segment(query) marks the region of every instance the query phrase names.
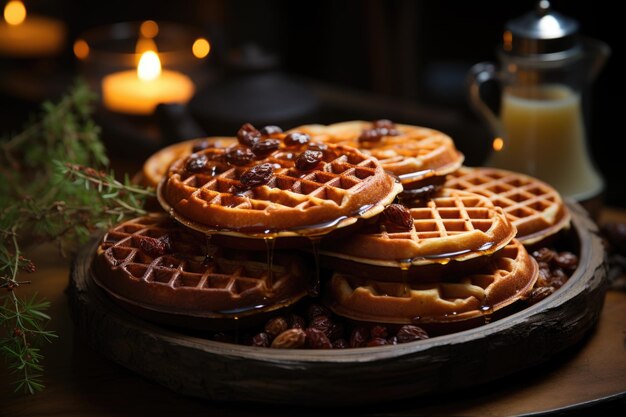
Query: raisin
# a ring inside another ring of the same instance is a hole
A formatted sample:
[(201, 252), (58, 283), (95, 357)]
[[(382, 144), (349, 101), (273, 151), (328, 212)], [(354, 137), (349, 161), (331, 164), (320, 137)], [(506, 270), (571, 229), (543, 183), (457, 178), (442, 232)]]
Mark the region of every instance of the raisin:
[(421, 327), (413, 325), (403, 325), (398, 331), (396, 335), (398, 343), (406, 343), (414, 341), (419, 340), (427, 339), (429, 337), (427, 333)]
[(305, 345), (306, 341), (306, 332), (301, 329), (290, 329), (283, 332), (276, 337), (273, 341), (271, 345), (272, 348), (293, 349), (301, 348)]
[(150, 256), (154, 258), (165, 255), (167, 253), (171, 251), (171, 245), (170, 240), (168, 234), (158, 238), (159, 239), (146, 236), (142, 236), (139, 242), (139, 245), (142, 250)]
[(568, 276), (562, 269), (558, 268), (557, 268), (552, 271), (552, 274), (548, 280), (550, 286), (554, 287), (556, 289), (560, 288), (567, 281), (569, 277)]
[(373, 338), (387, 338), (388, 336), (388, 332), (386, 326), (376, 325), (370, 329), (370, 336)]
[(307, 338), (306, 337), (307, 346), (313, 349), (331, 349), (333, 346), (331, 342), (327, 336), (324, 332), (318, 329), (310, 327), (305, 330)]
[(270, 338), (268, 334), (267, 333), (261, 332), (253, 337), (252, 340), (252, 346), (263, 347), (269, 347), (270, 345)]
[(288, 147), (296, 147), (300, 146), (305, 145), (309, 142), (310, 138), (308, 134), (297, 132), (293, 132), (286, 135), (284, 139), (284, 144)]
[(369, 330), (364, 326), (357, 326), (352, 330), (350, 340), (350, 347), (354, 348), (357, 347), (362, 347), (366, 345), (369, 338)]
[(578, 264), (578, 257), (574, 254), (570, 252), (561, 252), (557, 254), (554, 260), (555, 264), (563, 269), (571, 271), (575, 270)]
[(377, 142), (381, 140), (382, 136), (377, 129), (365, 129), (361, 134), (358, 139), (359, 142), (366, 143)]
[(388, 344), (387, 340), (384, 338), (379, 337), (375, 337), (371, 339), (366, 343), (367, 348), (368, 347), (383, 346)]
[(396, 128), (395, 123), (387, 119), (381, 119), (373, 122), (373, 128), (377, 131), (380, 136), (395, 136), (399, 135), (399, 131)]
[(534, 288), (530, 293), (526, 301), (530, 304), (535, 304), (540, 301), (544, 299), (556, 291), (554, 287), (547, 286), (543, 287)]
[(400, 232), (409, 232), (413, 227), (413, 218), (408, 208), (400, 204), (391, 204), (381, 213), (380, 217), (379, 224), (384, 227), (386, 231), (391, 233)]
[(556, 256), (556, 252), (546, 247), (544, 247), (532, 252), (532, 256), (539, 262), (543, 262), (550, 263)]
[(280, 141), (278, 139), (274, 139), (270, 138), (265, 140), (256, 142), (251, 148), (252, 152), (259, 158), (263, 158), (269, 155), (273, 152), (278, 149), (280, 145)]
[(237, 138), (239, 143), (246, 146), (252, 146), (259, 140), (261, 136), (261, 132), (258, 131), (253, 125), (249, 123), (245, 123), (245, 124), (241, 126), (237, 133)]
[(308, 171), (312, 170), (318, 166), (323, 157), (323, 152), (319, 151), (306, 150), (296, 158), (295, 163), (296, 168), (301, 171)]
[(186, 163), (185, 168), (188, 172), (198, 172), (203, 170), (206, 166), (208, 162), (208, 157), (202, 154), (200, 155), (192, 155), (188, 158)]
[(321, 315), (322, 316), (330, 317), (332, 314), (329, 309), (322, 305), (314, 303), (312, 303), (308, 306), (307, 310), (306, 315), (309, 321), (311, 321), (316, 317)]
[(225, 152), (224, 157), (227, 162), (234, 165), (240, 166), (244, 166), (249, 164), (255, 157), (254, 153), (248, 148), (236, 147), (231, 147)]
[(333, 329), (334, 324), (328, 316), (318, 315), (311, 320), (309, 324), (309, 328), (317, 329), (323, 332), (326, 336), (330, 335)]
[(289, 328), (298, 328), (302, 329), (306, 328), (306, 323), (303, 317), (300, 316), (295, 314), (293, 314), (289, 316), (288, 317)]
[(280, 127), (273, 125), (268, 125), (260, 129), (260, 133), (264, 136), (270, 136), (274, 134), (278, 134), (283, 132), (283, 131)]
[(247, 170), (241, 175), (240, 180), (242, 186), (248, 189), (260, 186), (268, 183), (272, 177), (273, 173), (273, 165), (269, 163), (265, 163), (260, 165), (255, 166)]
[(266, 323), (264, 327), (265, 333), (267, 333), (272, 339), (289, 328), (287, 321), (282, 317), (276, 317), (271, 319)]

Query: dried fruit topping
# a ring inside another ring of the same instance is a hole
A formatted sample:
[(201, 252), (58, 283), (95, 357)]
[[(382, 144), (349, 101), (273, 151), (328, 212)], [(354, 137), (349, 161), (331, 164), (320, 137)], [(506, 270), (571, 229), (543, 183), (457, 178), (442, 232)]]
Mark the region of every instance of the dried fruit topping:
[(576, 269), (578, 265), (578, 257), (574, 254), (570, 252), (561, 252), (557, 254), (554, 260), (557, 266), (566, 270), (572, 271)]
[(244, 166), (249, 164), (255, 157), (254, 153), (248, 148), (238, 147), (231, 147), (225, 152), (224, 157), (227, 162), (234, 165), (240, 166)]
[(548, 286), (545, 287), (538, 287), (533, 289), (528, 296), (527, 301), (530, 305), (535, 304), (540, 301), (544, 299), (555, 292), (555, 288)]
[(295, 314), (292, 314), (288, 316), (289, 329), (290, 328), (296, 328), (305, 329), (306, 327), (306, 323), (303, 317), (300, 316)]
[(266, 323), (264, 328), (266, 333), (272, 338), (273, 338), (280, 334), (289, 328), (287, 321), (282, 317), (274, 317)]
[(314, 328), (308, 328), (305, 330), (306, 334), (306, 342), (307, 346), (313, 349), (331, 349), (333, 346), (331, 342), (327, 336), (324, 332), (318, 329)]
[(361, 134), (358, 139), (359, 142), (377, 142), (381, 140), (383, 136), (379, 133), (377, 129), (365, 129)]
[(237, 133), (237, 138), (239, 143), (246, 146), (251, 146), (260, 139), (261, 133), (253, 125), (249, 123), (245, 123), (245, 124), (241, 126)]
[(280, 143), (278, 139), (269, 138), (269, 139), (257, 141), (251, 148), (252, 152), (256, 155), (257, 158), (263, 158), (269, 155), (273, 152), (279, 149)]
[(373, 122), (373, 127), (378, 131), (380, 135), (385, 136), (395, 136), (399, 135), (399, 131), (396, 128), (395, 123), (387, 119), (381, 119)]
[(242, 186), (246, 189), (257, 187), (268, 183), (272, 177), (273, 173), (273, 168), (272, 164), (268, 163), (264, 163), (253, 167), (247, 170), (241, 175), (240, 180)]
[(313, 303), (312, 303), (308, 306), (307, 310), (306, 315), (309, 321), (311, 321), (316, 317), (321, 315), (322, 316), (330, 317), (332, 314), (330, 310), (324, 306), (319, 304)]
[(550, 249), (546, 247), (544, 247), (537, 250), (533, 251), (532, 256), (539, 262), (544, 262), (549, 263), (556, 257), (557, 253), (553, 250)]
[(319, 151), (307, 150), (296, 158), (295, 163), (296, 168), (301, 171), (310, 171), (318, 166), (323, 157), (323, 152)]
[(296, 147), (306, 145), (309, 141), (311, 137), (307, 134), (299, 132), (293, 132), (286, 135), (284, 139), (284, 144), (288, 147)]
[(349, 346), (353, 348), (365, 346), (369, 338), (369, 331), (367, 327), (363, 326), (358, 326), (353, 329), (351, 334)]
[(263, 332), (260, 333), (255, 335), (252, 339), (251, 344), (252, 346), (263, 347), (269, 347), (270, 345), (270, 338), (268, 334)]
[(374, 325), (370, 330), (370, 336), (373, 338), (387, 338), (388, 336), (388, 332), (386, 327), (384, 326), (378, 325)]
[(385, 119), (381, 119), (373, 122), (372, 124), (372, 128), (368, 129), (364, 129), (359, 138), (358, 137), (359, 142), (377, 142), (381, 140), (384, 136), (395, 136), (399, 135), (399, 131), (397, 130), (395, 125), (392, 121)]
[(206, 166), (208, 162), (208, 157), (202, 154), (200, 155), (192, 154), (187, 160), (185, 168), (188, 172), (198, 172), (203, 170)]
[(386, 231), (391, 233), (404, 232), (410, 231), (413, 227), (413, 218), (408, 208), (400, 204), (390, 204), (381, 214), (379, 220), (379, 225), (385, 228)]
[(203, 140), (203, 141), (194, 144), (192, 148), (192, 152), (194, 153), (210, 148), (214, 147), (213, 143), (207, 140)]
[(427, 339), (429, 337), (427, 333), (421, 327), (413, 325), (403, 325), (398, 331), (396, 335), (398, 343), (405, 343), (414, 341), (419, 340)]
[(366, 344), (367, 347), (383, 346), (388, 344), (387, 340), (383, 338), (377, 337), (370, 339)]
[(318, 315), (311, 320), (309, 324), (309, 328), (317, 329), (323, 332), (327, 336), (329, 336), (333, 329), (334, 325), (330, 318), (328, 316)]
[(278, 335), (273, 341), (271, 345), (272, 348), (293, 349), (302, 348), (305, 344), (307, 336), (305, 330), (293, 328), (285, 331)]
[(171, 241), (169, 235), (166, 234), (158, 238), (155, 238), (147, 236), (142, 236), (139, 242), (139, 246), (145, 253), (154, 258), (165, 255), (171, 251)]
[(282, 128), (278, 126), (272, 125), (268, 125), (260, 129), (260, 133), (264, 136), (270, 136), (274, 134), (278, 134), (283, 132)]

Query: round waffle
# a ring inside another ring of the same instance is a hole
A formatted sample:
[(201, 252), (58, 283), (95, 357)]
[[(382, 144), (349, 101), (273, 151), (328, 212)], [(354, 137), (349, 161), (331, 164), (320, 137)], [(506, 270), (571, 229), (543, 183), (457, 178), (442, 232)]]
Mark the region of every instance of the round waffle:
[(229, 321), (256, 316), (293, 304), (307, 293), (309, 278), (305, 268), (297, 254), (275, 251), (271, 264), (265, 252), (224, 249), (211, 244), (204, 235), (184, 228), (164, 214), (140, 217), (121, 223), (107, 232), (100, 243), (93, 265), (95, 281), (117, 301), (150, 318), (165, 319), (184, 325), (186, 318), (202, 319), (203, 326), (207, 319)]
[(463, 167), (448, 176), (445, 186), (450, 188), (469, 191), (486, 196), (497, 206), (502, 207), (507, 217), (517, 227), (517, 234), (516, 238), (526, 245), (536, 244), (570, 226), (570, 214), (559, 193), (550, 185), (533, 177), (523, 174), (506, 170), (486, 167)]
[[(179, 159), (170, 166), (166, 178), (158, 185), (157, 196), (163, 208), (183, 224), (206, 233), (220, 233), (248, 237), (323, 235), (337, 228), (353, 224), (360, 218), (368, 218), (381, 212), (402, 189), (401, 185), (387, 174), (376, 159), (347, 146), (313, 143), (303, 140), (299, 144), (281, 134), (272, 138), (277, 141), (276, 149), (259, 157), (251, 152), (249, 147), (240, 144), (225, 148), (208, 148)], [(311, 163), (309, 157), (315, 157)]]
[(327, 143), (340, 144), (355, 147), (379, 160), (384, 169), (398, 176), (407, 190), (424, 187), (426, 179), (428, 184), (437, 185), (436, 178), (441, 179), (461, 166), (464, 160), (464, 155), (456, 149), (454, 142), (449, 136), (439, 131), (424, 127), (401, 124), (395, 124), (385, 120), (372, 122), (360, 121), (350, 121), (327, 125), (305, 125), (293, 129), (310, 134), (314, 139)]
[(142, 185), (156, 188), (158, 184), (164, 177), (170, 164), (175, 160), (185, 155), (189, 155), (195, 149), (200, 149), (208, 147), (225, 147), (230, 146), (236, 143), (236, 139), (229, 137), (210, 137), (208, 138), (199, 138), (176, 143), (159, 150), (150, 156), (144, 163), (142, 167), (141, 176), (139, 181)]
[[(474, 193), (450, 189), (442, 189), (434, 197), (424, 201), (421, 205), (400, 206), (401, 210), (390, 213), (386, 210), (377, 220), (362, 227), (347, 240), (325, 242), (321, 253), (324, 258), (324, 263), (343, 271), (353, 271), (354, 263), (366, 264), (385, 267), (395, 267), (386, 274), (391, 280), (400, 273), (399, 269), (432, 264), (442, 264), (448, 269), (450, 261), (464, 261), (489, 255), (503, 248), (516, 235), (515, 227), (508, 221), (501, 208), (494, 206), (489, 199)], [(414, 279), (424, 271), (412, 268), (406, 273)], [(406, 227), (398, 229), (394, 223), (403, 220), (400, 216), (406, 218)], [(371, 275), (379, 277), (380, 270), (375, 269)], [(337, 258), (351, 263), (336, 262)]]
[(504, 248), (489, 258), (489, 262), (478, 271), (456, 279), (426, 283), (383, 282), (337, 273), (332, 277), (329, 288), (330, 307), (335, 313), (357, 321), (406, 324), (452, 323), (474, 319), (494, 312), (524, 297), (532, 288), (538, 276), (538, 265), (520, 242), (514, 239)]

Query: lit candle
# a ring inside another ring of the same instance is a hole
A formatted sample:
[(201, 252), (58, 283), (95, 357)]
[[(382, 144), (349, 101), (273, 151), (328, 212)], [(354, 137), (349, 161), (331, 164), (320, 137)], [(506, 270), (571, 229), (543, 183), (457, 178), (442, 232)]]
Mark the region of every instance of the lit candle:
[(3, 19), (0, 23), (0, 55), (5, 55), (19, 57), (47, 56), (56, 54), (62, 51), (66, 38), (66, 27), (61, 21), (49, 17), (28, 15), (25, 7), (21, 0), (10, 0), (5, 6)]
[(104, 106), (109, 110), (122, 113), (140, 115), (147, 115), (152, 114), (159, 103), (185, 103), (194, 95), (195, 87), (190, 78), (179, 72), (168, 70), (161, 70), (160, 59), (155, 51), (147, 51), (142, 54), (136, 70), (130, 70), (114, 73), (104, 77), (102, 83), (102, 94)]

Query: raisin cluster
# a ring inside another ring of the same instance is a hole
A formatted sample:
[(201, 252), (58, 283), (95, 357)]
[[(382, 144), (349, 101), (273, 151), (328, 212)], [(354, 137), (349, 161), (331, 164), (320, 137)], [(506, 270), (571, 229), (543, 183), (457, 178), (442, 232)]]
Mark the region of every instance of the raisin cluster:
[(553, 249), (544, 247), (532, 252), (532, 255), (538, 263), (539, 267), (539, 276), (536, 283), (527, 300), (531, 305), (542, 300), (553, 293), (562, 286), (563, 286), (577, 267), (579, 260), (577, 256), (571, 252), (565, 251), (558, 252)]
[(310, 303), (299, 311), (287, 315), (274, 317), (268, 320), (261, 329), (257, 329), (240, 340), (236, 340), (233, 334), (220, 332), (213, 335), (213, 340), (245, 344), (250, 346), (295, 349), (301, 348), (316, 349), (336, 349), (393, 345), (426, 339), (429, 337), (426, 331), (416, 325), (404, 325), (394, 328), (390, 326), (381, 325), (349, 324), (321, 304)]

